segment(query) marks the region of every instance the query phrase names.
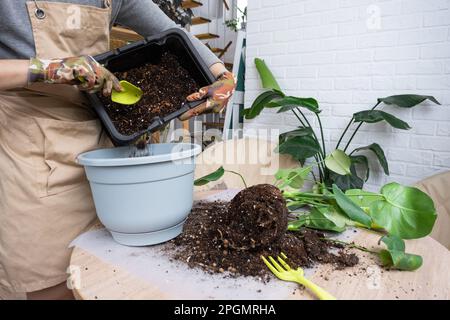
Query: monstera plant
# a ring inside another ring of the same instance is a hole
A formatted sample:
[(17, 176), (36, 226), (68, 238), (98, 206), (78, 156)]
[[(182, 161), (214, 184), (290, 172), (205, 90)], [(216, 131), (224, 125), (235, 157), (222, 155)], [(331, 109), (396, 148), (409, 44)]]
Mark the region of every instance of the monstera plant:
[[(413, 271), (422, 265), (422, 257), (405, 252), (405, 239), (415, 239), (423, 237), (431, 233), (437, 216), (435, 207), (431, 198), (419, 189), (392, 182), (382, 187), (379, 193), (362, 190), (364, 183), (369, 177), (369, 159), (361, 151), (371, 151), (377, 159), (385, 174), (389, 175), (389, 165), (382, 147), (376, 142), (363, 147), (352, 148), (352, 142), (362, 125), (385, 122), (394, 128), (402, 130), (410, 129), (409, 124), (395, 116), (381, 109), (384, 104), (402, 108), (413, 108), (428, 100), (438, 105), (440, 103), (432, 96), (404, 94), (380, 98), (371, 109), (357, 112), (353, 114), (333, 149), (328, 151), (325, 144), (324, 131), (320, 115), (321, 110), (316, 99), (285, 95), (264, 61), (257, 58), (255, 62), (265, 91), (257, 97), (251, 107), (242, 112), (246, 119), (256, 118), (264, 108), (276, 108), (278, 113), (291, 112), (298, 120), (299, 126), (294, 130), (280, 134), (277, 151), (282, 154), (289, 154), (303, 165), (293, 169), (280, 169), (275, 175), (275, 185), (282, 190), (290, 211), (296, 218), (289, 223), (289, 230), (294, 231), (303, 228), (308, 228), (334, 232), (343, 232), (348, 226), (369, 229), (381, 233), (380, 243), (384, 244), (386, 248), (375, 252), (353, 245), (353, 247), (377, 254), (385, 267)], [(304, 181), (311, 177), (314, 182), (313, 190), (303, 191)], [(317, 120), (318, 130), (314, 129), (306, 114), (311, 113)], [(351, 127), (355, 127), (349, 138), (343, 143)]]
[[(379, 98), (374, 106), (370, 109), (354, 113), (333, 149), (329, 153), (326, 148), (322, 123), (320, 115), (321, 110), (316, 99), (309, 97), (305, 98), (285, 95), (272, 73), (263, 60), (256, 58), (255, 63), (261, 79), (262, 86), (267, 90), (257, 97), (250, 108), (244, 109), (243, 114), (246, 119), (254, 119), (261, 113), (264, 108), (276, 108), (278, 113), (291, 112), (298, 120), (299, 126), (294, 130), (284, 133), (279, 136), (278, 152), (282, 154), (288, 154), (304, 164), (307, 159), (314, 159), (317, 166), (318, 177), (314, 176), (315, 181), (329, 187), (335, 184), (343, 191), (354, 188), (362, 188), (370, 173), (368, 157), (361, 151), (371, 151), (378, 160), (385, 174), (389, 175), (389, 165), (382, 147), (376, 142), (363, 147), (352, 148), (352, 142), (362, 125), (368, 125), (380, 122), (384, 122), (397, 129), (406, 130), (411, 128), (409, 124), (394, 115), (379, 109), (384, 105), (389, 105), (401, 108), (413, 108), (428, 100), (436, 104), (440, 104), (434, 97), (430, 96), (406, 94)], [(307, 112), (311, 114), (317, 119), (318, 127), (317, 133), (307, 116)], [(352, 127), (355, 128), (346, 143), (342, 143)]]

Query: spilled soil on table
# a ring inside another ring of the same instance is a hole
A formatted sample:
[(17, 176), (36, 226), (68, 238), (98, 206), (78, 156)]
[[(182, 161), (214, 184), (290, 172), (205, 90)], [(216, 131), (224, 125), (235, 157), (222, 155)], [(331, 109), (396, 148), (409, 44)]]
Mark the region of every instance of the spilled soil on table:
[(200, 202), (194, 206), (187, 220), (182, 234), (172, 241), (168, 249), (171, 256), (175, 259), (183, 262), (194, 268), (200, 268), (211, 273), (221, 273), (228, 272), (233, 275), (261, 277), (265, 281), (269, 280), (270, 272), (261, 259), (261, 255), (275, 257), (283, 252), (288, 257), (287, 262), (292, 267), (311, 267), (317, 264), (327, 263), (334, 265), (336, 269), (341, 269), (358, 264), (359, 260), (356, 255), (347, 253), (341, 245), (325, 240), (323, 233), (309, 229), (293, 232), (287, 231), (288, 213), (285, 202), (279, 190), (271, 185), (257, 185), (241, 191), (231, 202)]
[(117, 130), (122, 134), (127, 135), (131, 135), (147, 128), (156, 116), (164, 117), (178, 110), (182, 105), (188, 95), (199, 90), (199, 85), (192, 78), (187, 70), (182, 67), (174, 55), (169, 53), (163, 53), (159, 64), (146, 64), (140, 67), (129, 70), (125, 72), (117, 72), (113, 74), (120, 80), (125, 80), (139, 87), (144, 93), (142, 98), (137, 104), (128, 106), (115, 103), (108, 97), (99, 96), (108, 114)]

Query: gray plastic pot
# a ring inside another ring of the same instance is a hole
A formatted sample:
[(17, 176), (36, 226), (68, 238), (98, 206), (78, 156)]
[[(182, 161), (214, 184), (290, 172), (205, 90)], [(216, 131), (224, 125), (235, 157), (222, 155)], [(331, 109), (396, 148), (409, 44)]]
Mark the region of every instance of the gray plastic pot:
[(113, 237), (118, 243), (131, 246), (140, 246), (151, 245), (167, 241), (179, 235), (182, 231), (183, 225), (192, 207), (193, 201), (193, 186), (195, 163), (195, 156), (200, 153), (201, 147), (194, 144), (176, 143), (178, 144), (158, 144), (150, 145), (150, 156), (129, 158), (130, 147), (123, 147), (108, 149), (102, 149), (85, 153), (78, 156), (78, 162), (84, 166), (91, 188), (98, 217), (103, 224), (111, 233)]

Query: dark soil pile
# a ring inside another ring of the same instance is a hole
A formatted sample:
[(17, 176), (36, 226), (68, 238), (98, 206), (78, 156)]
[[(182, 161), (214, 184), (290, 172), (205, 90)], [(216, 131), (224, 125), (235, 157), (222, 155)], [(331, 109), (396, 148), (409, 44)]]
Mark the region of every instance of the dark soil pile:
[(266, 184), (262, 184), (249, 187), (239, 192), (231, 201), (228, 212), (225, 216), (225, 223), (227, 226), (226, 237), (230, 242), (230, 247), (244, 250), (252, 248), (263, 247), (272, 244), (278, 243), (286, 231), (288, 222), (288, 210), (286, 206), (286, 202), (279, 189), (272, 185)]
[(137, 104), (128, 106), (123, 105), (112, 102), (110, 98), (100, 97), (110, 118), (119, 132), (125, 135), (131, 135), (147, 128), (154, 117), (158, 116), (163, 117), (178, 110), (189, 94), (198, 91), (199, 85), (192, 79), (187, 70), (182, 67), (175, 56), (169, 53), (164, 53), (159, 64), (147, 64), (141, 67), (130, 70), (126, 72), (118, 72), (114, 74), (120, 80), (125, 80), (141, 88), (144, 93), (142, 98)]
[[(297, 232), (285, 232), (278, 241), (260, 246), (246, 250), (238, 250), (231, 247), (229, 238), (238, 238), (246, 228), (232, 228), (240, 223), (239, 222), (228, 225), (226, 219), (229, 213), (230, 202), (203, 202), (195, 205), (185, 224), (183, 234), (171, 241), (171, 245), (167, 249), (173, 258), (187, 263), (191, 267), (198, 267), (210, 273), (222, 273), (227, 271), (234, 275), (252, 276), (259, 277), (266, 281), (270, 280), (270, 272), (261, 259), (261, 255), (275, 257), (282, 252), (287, 255), (290, 267), (310, 267), (317, 263), (331, 263), (338, 269), (354, 266), (359, 262), (358, 257), (354, 254), (345, 253), (343, 247), (338, 244), (322, 240), (324, 234), (308, 229)], [(332, 249), (336, 249), (336, 253), (329, 252)], [(265, 239), (259, 237), (255, 239)], [(236, 235), (232, 232), (236, 231)]]

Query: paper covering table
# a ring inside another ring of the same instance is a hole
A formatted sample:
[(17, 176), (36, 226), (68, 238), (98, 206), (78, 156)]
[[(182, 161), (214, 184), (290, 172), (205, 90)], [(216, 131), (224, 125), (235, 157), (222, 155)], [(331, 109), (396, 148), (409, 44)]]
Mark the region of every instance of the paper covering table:
[[(209, 275), (200, 270), (189, 268), (180, 262), (172, 261), (167, 254), (161, 251), (164, 245), (149, 247), (126, 247), (115, 243), (107, 231), (102, 228), (84, 233), (74, 241), (70, 270), (74, 294), (77, 299), (220, 299), (228, 300), (237, 299), (316, 299), (306, 290), (300, 289), (298, 285), (273, 279), (269, 284), (264, 284), (256, 279), (240, 277), (235, 279), (227, 278), (222, 275)], [(315, 268), (305, 270), (305, 275), (339, 299), (450, 299), (450, 253), (446, 248), (431, 238), (427, 237), (422, 239), (406, 241), (407, 252), (422, 255), (424, 262), (422, 267), (414, 272), (396, 271), (387, 271), (379, 267), (377, 259), (374, 255), (359, 251), (355, 251), (361, 262), (355, 267), (335, 271), (332, 265), (321, 265)], [(348, 230), (339, 238), (373, 249), (377, 248), (380, 235), (364, 230)], [(228, 199), (233, 195), (236, 191), (219, 192), (196, 193), (196, 200)]]

